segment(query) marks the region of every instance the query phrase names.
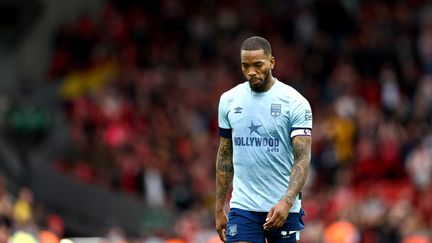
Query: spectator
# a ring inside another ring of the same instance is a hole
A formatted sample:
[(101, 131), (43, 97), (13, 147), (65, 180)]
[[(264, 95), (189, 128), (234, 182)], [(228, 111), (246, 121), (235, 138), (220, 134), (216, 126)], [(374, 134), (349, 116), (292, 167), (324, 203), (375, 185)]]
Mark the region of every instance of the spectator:
[(64, 232), (64, 224), (63, 220), (60, 216), (52, 214), (53, 215), (47, 215), (46, 220), (46, 227), (39, 232), (39, 237), (40, 243), (60, 243), (61, 237), (63, 236)]
[(343, 221), (336, 221), (328, 226), (325, 230), (324, 241), (326, 243), (354, 243), (359, 242), (359, 234), (358, 230), (355, 225), (349, 222)]
[(0, 176), (0, 221), (2, 226), (6, 226), (6, 228), (10, 228), (12, 226), (13, 214), (13, 203), (12, 198), (6, 187), (6, 182), (3, 176)]
[(28, 188), (20, 188), (18, 195), (18, 197), (14, 204), (13, 213), (13, 219), (17, 226), (21, 226), (29, 225), (33, 223), (34, 223), (33, 210), (33, 195), (32, 191)]

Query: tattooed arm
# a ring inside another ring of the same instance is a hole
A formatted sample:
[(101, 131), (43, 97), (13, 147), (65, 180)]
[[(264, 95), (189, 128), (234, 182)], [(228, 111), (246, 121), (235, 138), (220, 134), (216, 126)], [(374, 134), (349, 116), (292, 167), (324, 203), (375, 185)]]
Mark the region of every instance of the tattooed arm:
[(309, 165), (311, 157), (311, 136), (295, 136), (292, 140), (292, 144), (294, 156), (294, 161), (293, 166), (291, 171), (290, 182), (287, 190), (281, 201), (272, 208), (269, 213), (267, 217), (267, 221), (264, 225), (264, 229), (268, 230), (268, 229), (281, 227), (285, 221), (288, 215), (289, 211), (293, 204), (297, 196), (301, 191), (306, 181), (308, 175), (309, 169)]
[(306, 181), (308, 175), (309, 169), (309, 165), (311, 157), (311, 136), (297, 136), (293, 138), (292, 144), (293, 144), (294, 161), (291, 173), (290, 182), (288, 189), (284, 196), (284, 198), (288, 204), (293, 205), (294, 201), (297, 196), (301, 191)]
[(219, 148), (217, 155), (216, 164), (216, 196), (215, 211), (216, 229), (218, 233), (221, 240), (225, 243), (225, 230), (227, 219), (224, 209), (226, 198), (232, 183), (234, 170), (233, 167), (233, 162), (232, 158), (233, 154), (232, 141), (228, 138), (221, 137)]
[(232, 147), (232, 143), (231, 139), (221, 137), (216, 163), (216, 211), (222, 211), (224, 207), (225, 201), (233, 179), (233, 171), (234, 173), (232, 159), (233, 154)]

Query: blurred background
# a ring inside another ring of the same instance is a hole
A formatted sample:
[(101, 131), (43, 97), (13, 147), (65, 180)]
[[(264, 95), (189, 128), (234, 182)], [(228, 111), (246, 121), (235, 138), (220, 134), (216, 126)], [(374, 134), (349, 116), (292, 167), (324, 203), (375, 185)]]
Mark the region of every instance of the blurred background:
[(271, 42), (276, 60), (275, 77), (299, 90), (310, 101), (314, 113), (313, 150), (310, 175), (304, 190), (303, 206), (307, 213), (301, 242), (310, 243), (392, 242), (415, 243), (432, 243), (432, 2), (425, 0), (273, 0), (207, 0), (146, 0), (0, 0), (0, 243), (63, 242), (211, 243), (219, 242), (214, 229), (214, 166), (218, 143), (217, 107), (220, 94), (243, 81), (239, 61), (239, 45), (247, 37), (260, 34)]

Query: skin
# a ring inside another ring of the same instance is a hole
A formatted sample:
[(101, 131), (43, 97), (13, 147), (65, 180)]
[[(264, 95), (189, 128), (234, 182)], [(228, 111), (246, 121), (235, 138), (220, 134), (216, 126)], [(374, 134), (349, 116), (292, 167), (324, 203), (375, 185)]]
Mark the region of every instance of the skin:
[[(292, 139), (292, 144), (294, 156), (294, 161), (291, 173), (291, 180), (286, 192), (279, 202), (274, 205), (270, 210), (267, 216), (266, 222), (263, 226), (264, 230), (269, 230), (281, 227), (288, 217), (289, 211), (305, 183), (308, 174), (308, 170), (311, 156), (311, 136), (297, 136)], [(230, 138), (221, 137), (216, 160), (216, 198), (215, 215), (216, 229), (221, 240), (226, 243), (225, 231), (228, 219), (224, 209), (226, 199), (232, 184), (234, 170), (232, 158), (233, 152), (232, 142)], [(270, 89), (275, 82), (271, 72), (275, 64), (275, 58), (269, 54), (265, 54), (263, 50), (241, 50), (241, 65), (243, 74), (249, 82), (251, 89), (255, 92), (264, 92)], [(239, 243), (249, 243), (247, 242), (236, 242)]]
[(292, 139), (292, 144), (294, 156), (294, 161), (292, 169), (290, 182), (287, 190), (285, 194), (279, 202), (271, 208), (267, 216), (266, 222), (263, 226), (264, 230), (268, 230), (276, 228), (280, 228), (286, 220), (288, 216), (289, 211), (293, 204), (297, 196), (301, 191), (304, 185), (308, 175), (309, 170), (309, 166), (311, 155), (311, 136), (297, 136)]
[(226, 240), (225, 232), (228, 219), (226, 214), (224, 211), (224, 207), (227, 195), (230, 189), (232, 183), (234, 171), (232, 159), (233, 150), (232, 143), (231, 139), (227, 138), (221, 137), (216, 162), (216, 200), (215, 215), (216, 229), (220, 238), (224, 243)]
[(274, 57), (268, 54), (265, 54), (263, 50), (242, 50), (240, 54), (241, 60), (241, 65), (243, 74), (248, 81), (252, 90), (256, 92), (264, 92), (270, 89), (275, 82), (271, 72), (275, 65), (275, 61)]

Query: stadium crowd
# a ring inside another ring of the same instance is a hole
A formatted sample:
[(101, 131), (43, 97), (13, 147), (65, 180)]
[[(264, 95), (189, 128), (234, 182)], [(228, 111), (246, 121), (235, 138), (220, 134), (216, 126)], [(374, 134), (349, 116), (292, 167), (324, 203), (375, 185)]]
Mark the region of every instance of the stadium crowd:
[(278, 79), (298, 89), (311, 103), (314, 115), (313, 146), (311, 173), (304, 192), (303, 206), (307, 213), (304, 219), (306, 227), (302, 234), (302, 242), (405, 242), (432, 242), (432, 5), (424, 0), (376, 1), (340, 1), (336, 0), (296, 1), (263, 1), (227, 0), (219, 1), (171, 0), (155, 1), (109, 0), (98, 17), (84, 15), (59, 27), (54, 40), (52, 61), (47, 74), (49, 80), (60, 84), (59, 96), (67, 119), (71, 142), (68, 150), (52, 164), (60, 172), (87, 183), (126, 193), (134, 197), (141, 197), (148, 206), (174, 209), (182, 215), (176, 222), (175, 229), (181, 242), (200, 242), (195, 237), (205, 230), (213, 230), (214, 166), (218, 139), (217, 108), (220, 94), (242, 81), (239, 59), (239, 44), (246, 36), (259, 35), (269, 38), (277, 63), (274, 74)]
[(54, 214), (45, 214), (42, 210), (42, 208), (35, 204), (32, 191), (29, 188), (25, 187), (20, 188), (16, 197), (11, 194), (8, 190), (4, 178), (0, 176), (0, 243), (59, 243), (64, 231), (64, 223), (61, 216)]

